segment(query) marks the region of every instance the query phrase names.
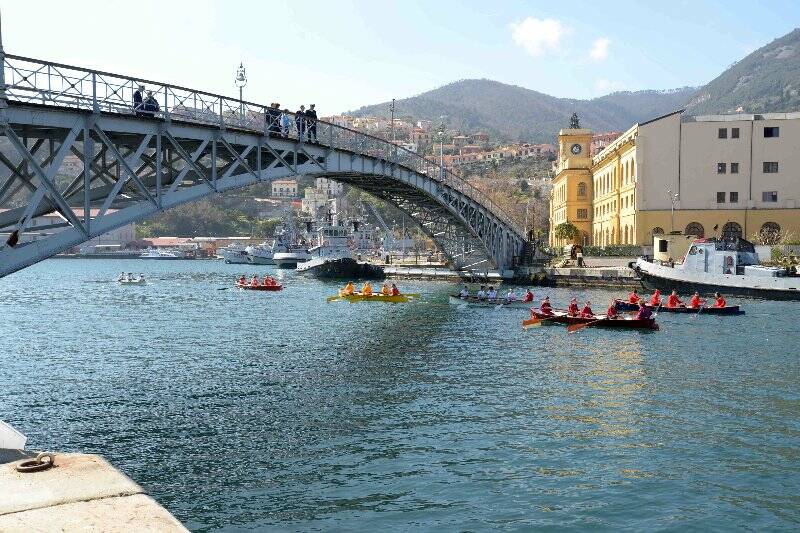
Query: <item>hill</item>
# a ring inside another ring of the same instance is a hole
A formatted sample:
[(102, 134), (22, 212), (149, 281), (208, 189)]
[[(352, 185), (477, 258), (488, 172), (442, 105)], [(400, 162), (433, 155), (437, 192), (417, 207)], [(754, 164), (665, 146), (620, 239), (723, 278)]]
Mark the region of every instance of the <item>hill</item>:
[(699, 90), (687, 104), (687, 112), (694, 114), (723, 113), (735, 113), (740, 106), (745, 113), (783, 112), (800, 110), (800, 29), (796, 29), (743, 58)]
[[(396, 101), (397, 116), (410, 115), (417, 119), (437, 120), (444, 114), (449, 126), (466, 131), (482, 130), (497, 138), (512, 141), (552, 142), (558, 130), (566, 126), (573, 112), (577, 112), (583, 126), (599, 131), (626, 129), (636, 122), (673, 111), (685, 103), (696, 90), (689, 87), (670, 91), (655, 91), (619, 92), (590, 100), (559, 98), (521, 87), (484, 79), (469, 79), (455, 82), (419, 95)], [(369, 116), (388, 117), (389, 102), (362, 107), (351, 114), (355, 116)]]
[[(559, 98), (521, 87), (484, 79), (461, 80), (416, 96), (396, 101), (397, 116), (410, 115), (417, 119), (427, 119), (436, 122), (445, 114), (448, 126), (466, 131), (484, 130), (495, 138), (512, 141), (552, 142), (558, 130), (566, 125), (572, 113), (577, 112), (583, 125), (596, 131), (625, 130), (636, 122), (647, 120), (684, 107), (689, 114), (734, 113), (740, 108), (747, 113), (800, 111), (800, 29), (796, 29), (743, 58), (700, 89), (688, 87), (665, 91), (647, 90), (632, 92), (618, 92), (589, 100)], [(389, 116), (389, 102), (363, 107), (349, 114), (357, 116)]]

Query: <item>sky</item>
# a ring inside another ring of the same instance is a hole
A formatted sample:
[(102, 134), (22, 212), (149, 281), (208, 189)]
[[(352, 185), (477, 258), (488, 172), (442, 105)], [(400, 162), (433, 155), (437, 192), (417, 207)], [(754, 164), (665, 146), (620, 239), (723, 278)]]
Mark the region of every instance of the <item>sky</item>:
[(248, 71), (244, 99), (265, 104), (276, 101), (293, 110), (303, 104), (315, 103), (321, 116), (352, 110), (361, 106), (411, 96), (460, 79), (488, 78), (560, 97), (592, 98), (618, 90), (662, 89), (702, 85), (747, 54), (800, 25), (800, 2), (779, 0), (593, 2), (428, 0), (224, 1), (203, 0), (49, 1), (0, 0), (3, 46), (8, 53), (165, 82), (227, 95), (237, 95), (234, 79), (240, 61)]

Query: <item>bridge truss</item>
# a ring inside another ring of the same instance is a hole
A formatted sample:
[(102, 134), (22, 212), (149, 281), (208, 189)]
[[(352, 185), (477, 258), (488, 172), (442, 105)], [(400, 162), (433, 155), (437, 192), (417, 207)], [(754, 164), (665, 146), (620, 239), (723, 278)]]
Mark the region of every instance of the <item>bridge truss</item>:
[[(308, 123), (298, 126), (292, 114), (290, 128), (284, 129), (278, 109), (166, 84), (4, 54), (0, 46), (0, 207), (0, 277), (77, 246), (106, 232), (146, 218), (171, 207), (241, 187), (299, 175), (326, 177), (354, 186), (392, 204), (408, 214), (437, 245), (454, 269), (511, 269), (521, 256), (525, 233), (483, 193), (435, 163), (384, 140), (319, 120), (312, 137)], [(134, 105), (133, 92), (144, 85), (158, 105), (147, 109)], [(68, 155), (81, 159), (80, 168), (65, 172), (64, 161)], [(39, 216), (57, 214), (48, 225), (33, 225)]]

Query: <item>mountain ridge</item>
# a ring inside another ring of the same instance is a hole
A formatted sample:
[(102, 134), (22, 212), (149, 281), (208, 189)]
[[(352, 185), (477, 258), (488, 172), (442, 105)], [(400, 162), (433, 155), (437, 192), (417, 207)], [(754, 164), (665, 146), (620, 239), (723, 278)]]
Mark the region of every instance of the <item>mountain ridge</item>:
[[(561, 98), (523, 87), (487, 79), (462, 79), (422, 93), (395, 101), (396, 116), (410, 115), (415, 118), (439, 122), (440, 116), (445, 115), (448, 127), (464, 131), (482, 130), (504, 141), (552, 142), (559, 129), (565, 126), (573, 112), (577, 113), (583, 126), (598, 131), (624, 131), (635, 123), (645, 121), (681, 109), (694, 114), (746, 112), (789, 111), (800, 108), (800, 29), (795, 29), (742, 58), (704, 86), (615, 92), (591, 99)], [(347, 113), (354, 116), (389, 117), (389, 101), (368, 105)]]

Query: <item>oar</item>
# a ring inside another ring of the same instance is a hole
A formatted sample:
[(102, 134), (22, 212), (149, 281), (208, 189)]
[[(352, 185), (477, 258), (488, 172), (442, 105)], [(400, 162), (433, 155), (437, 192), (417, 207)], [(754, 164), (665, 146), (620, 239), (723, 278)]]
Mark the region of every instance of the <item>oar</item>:
[(220, 288), (218, 288), (216, 289), (221, 291), (224, 290), (227, 290), (231, 287), (224, 287)]
[(697, 313), (691, 318), (694, 320), (700, 314), (705, 307), (705, 306), (701, 304), (699, 309)]
[(554, 319), (558, 317), (558, 315), (548, 317), (544, 318), (533, 318), (527, 319), (522, 321), (523, 329), (527, 330), (528, 329), (541, 326), (545, 322)]
[(593, 325), (599, 322), (604, 320), (608, 320), (606, 316), (606, 318), (602, 318), (598, 319), (588, 322), (584, 323), (572, 324), (567, 327), (567, 332), (572, 333)]

